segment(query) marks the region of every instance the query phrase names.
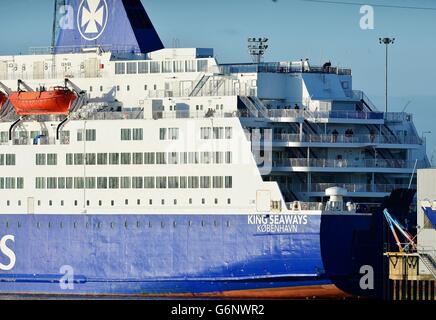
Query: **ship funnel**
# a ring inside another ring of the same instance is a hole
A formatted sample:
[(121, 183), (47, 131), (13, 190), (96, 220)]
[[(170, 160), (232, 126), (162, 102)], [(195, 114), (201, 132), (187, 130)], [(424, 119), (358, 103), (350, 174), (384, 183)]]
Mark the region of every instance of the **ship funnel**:
[(147, 14), (140, 0), (57, 0), (54, 27), (54, 52), (59, 53), (66, 52), (70, 52), (74, 49), (86, 47), (100, 47), (106, 50), (139, 53), (147, 53), (165, 48)]

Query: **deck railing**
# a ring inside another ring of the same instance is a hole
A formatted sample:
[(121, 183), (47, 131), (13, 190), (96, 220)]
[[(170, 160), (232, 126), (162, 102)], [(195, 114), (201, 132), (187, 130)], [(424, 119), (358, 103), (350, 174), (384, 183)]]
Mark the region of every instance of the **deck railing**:
[(421, 138), (413, 136), (400, 137), (398, 136), (390, 136), (366, 134), (355, 134), (351, 135), (339, 134), (336, 135), (332, 134), (310, 135), (288, 134), (277, 134), (273, 136), (273, 141), (280, 142), (299, 142), (322, 143), (336, 143), (340, 144), (349, 143), (357, 143), (380, 144), (417, 144), (422, 145), (423, 141)]
[[(353, 160), (341, 159), (343, 160), (329, 159), (319, 159), (297, 158), (290, 158), (286, 159), (273, 160), (273, 167), (277, 168), (281, 167), (285, 168), (300, 167), (323, 168), (382, 168), (405, 169), (412, 169), (415, 165), (415, 161), (409, 161), (397, 159), (373, 159)], [(418, 161), (417, 168), (422, 168), (425, 166), (422, 161)]]

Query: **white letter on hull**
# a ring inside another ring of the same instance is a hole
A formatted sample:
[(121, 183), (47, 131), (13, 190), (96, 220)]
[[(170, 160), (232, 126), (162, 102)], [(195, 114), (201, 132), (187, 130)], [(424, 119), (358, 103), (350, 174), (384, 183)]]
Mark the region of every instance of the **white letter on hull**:
[(14, 267), (16, 262), (16, 258), (15, 253), (6, 245), (6, 241), (11, 240), (13, 243), (15, 240), (13, 235), (5, 235), (0, 241), (0, 252), (4, 255), (9, 258), (10, 262), (8, 265), (3, 265), (5, 264), (0, 263), (0, 270), (7, 271), (12, 270)]

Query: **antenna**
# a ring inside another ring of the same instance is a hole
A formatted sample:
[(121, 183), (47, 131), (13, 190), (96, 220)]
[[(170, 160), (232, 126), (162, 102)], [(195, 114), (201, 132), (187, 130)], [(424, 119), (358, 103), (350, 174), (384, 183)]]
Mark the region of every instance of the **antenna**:
[(248, 46), (249, 52), (252, 57), (254, 63), (259, 64), (262, 60), (269, 46), (268, 47), (267, 43), (270, 39), (263, 37), (265, 38), (248, 38)]

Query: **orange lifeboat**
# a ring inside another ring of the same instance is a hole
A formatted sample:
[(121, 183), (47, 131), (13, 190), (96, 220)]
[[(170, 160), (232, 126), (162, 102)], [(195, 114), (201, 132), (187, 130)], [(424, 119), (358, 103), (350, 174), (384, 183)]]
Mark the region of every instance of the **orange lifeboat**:
[(55, 87), (47, 91), (33, 92), (23, 92), (25, 91), (13, 92), (10, 94), (9, 99), (14, 108), (16, 113), (21, 116), (32, 115), (45, 115), (68, 114), (69, 111), (73, 103), (77, 97), (72, 91), (65, 87)]
[(1, 110), (3, 106), (6, 102), (8, 98), (4, 93), (0, 91), (0, 110)]

